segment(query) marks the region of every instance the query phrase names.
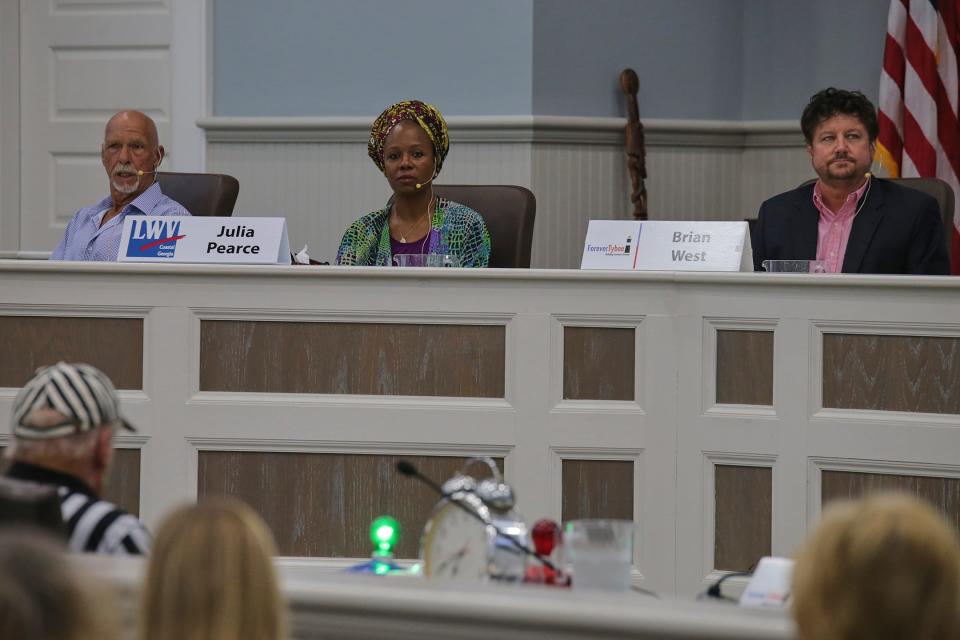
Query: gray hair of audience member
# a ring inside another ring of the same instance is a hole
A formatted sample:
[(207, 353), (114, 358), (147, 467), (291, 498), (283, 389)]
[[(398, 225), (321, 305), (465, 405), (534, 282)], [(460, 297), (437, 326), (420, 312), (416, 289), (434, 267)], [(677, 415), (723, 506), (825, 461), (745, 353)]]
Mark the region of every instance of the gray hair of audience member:
[[(100, 431), (91, 431), (47, 440), (29, 440), (13, 437), (4, 452), (4, 457), (11, 460), (20, 460), (26, 462), (48, 462), (55, 461), (64, 465), (69, 465), (91, 458), (97, 446), (99, 438), (103, 437)], [(111, 429), (105, 426), (101, 429)]]
[(278, 640), (286, 637), (286, 614), (273, 565), (276, 548), (266, 524), (250, 507), (240, 501), (223, 498), (214, 498), (174, 510), (161, 522), (152, 548), (141, 608), (141, 640), (199, 640), (226, 638), (233, 640)]
[(82, 576), (69, 562), (62, 548), (42, 531), (26, 528), (0, 530), (0, 638), (28, 638), (32, 640), (111, 640), (119, 637), (115, 608), (110, 606), (111, 592), (92, 579)]
[(81, 480), (91, 487), (96, 494), (102, 494), (108, 478), (113, 458), (113, 429), (108, 426), (102, 426), (94, 430), (50, 439), (25, 439), (14, 435), (4, 453), (4, 457), (12, 461), (33, 464), (73, 476)]
[(840, 503), (829, 508), (798, 554), (793, 579), (793, 613), (801, 640), (954, 640), (960, 637), (960, 538), (956, 529), (931, 507), (906, 495), (883, 494), (860, 501)]

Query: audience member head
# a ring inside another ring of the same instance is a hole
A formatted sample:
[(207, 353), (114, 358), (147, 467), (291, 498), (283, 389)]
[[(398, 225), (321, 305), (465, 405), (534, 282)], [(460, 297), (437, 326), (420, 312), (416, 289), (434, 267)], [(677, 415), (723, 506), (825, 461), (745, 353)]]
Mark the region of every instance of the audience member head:
[(399, 102), (387, 108), (373, 123), (368, 144), (368, 155), (387, 178), (394, 193), (415, 192), (438, 175), (449, 150), (449, 138), (447, 126), (440, 112), (433, 106), (417, 100)]
[(111, 196), (115, 204), (126, 204), (133, 200), (149, 187), (155, 181), (155, 174), (164, 156), (164, 148), (159, 144), (157, 128), (153, 120), (143, 112), (132, 110), (123, 110), (113, 115), (106, 125), (101, 152), (101, 159), (109, 180)]
[(46, 538), (43, 532), (30, 529), (6, 529), (0, 532), (0, 638), (21, 638), (33, 640), (109, 640), (119, 636), (114, 608), (107, 599), (110, 591), (86, 577), (81, 577), (55, 542)]
[(15, 461), (30, 463), (79, 478), (97, 492), (102, 491), (103, 482), (112, 457), (112, 431), (118, 427), (133, 430), (122, 418), (119, 411), (119, 400), (110, 379), (96, 368), (85, 364), (60, 363), (41, 369), (20, 391), (14, 400), (11, 431), (14, 437), (5, 455)]
[(960, 638), (960, 540), (957, 532), (930, 506), (904, 495), (889, 494), (829, 507), (820, 523), (806, 541), (798, 555), (793, 579), (793, 611), (801, 640), (944, 640)]
[(858, 91), (850, 91), (830, 87), (814, 94), (804, 109), (801, 118), (801, 129), (808, 146), (812, 144), (815, 131), (820, 124), (837, 115), (844, 115), (858, 119), (865, 129), (868, 135), (870, 144), (874, 142), (879, 134), (877, 114), (874, 106), (864, 94)]
[(274, 640), (285, 637), (285, 614), (272, 561), (276, 551), (271, 535), (261, 518), (243, 502), (227, 499), (212, 499), (177, 509), (166, 517), (160, 526), (152, 548), (141, 611), (141, 640), (201, 640), (227, 638), (234, 640)]

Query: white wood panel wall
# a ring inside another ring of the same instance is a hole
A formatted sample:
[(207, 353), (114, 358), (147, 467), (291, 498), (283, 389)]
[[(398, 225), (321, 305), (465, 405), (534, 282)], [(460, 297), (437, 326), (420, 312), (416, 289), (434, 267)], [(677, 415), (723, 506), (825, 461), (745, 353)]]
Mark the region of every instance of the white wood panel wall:
[(562, 144), (534, 143), (532, 147), (532, 189), (537, 198), (537, 216), (534, 228), (534, 246), (532, 254), (532, 267), (553, 265), (557, 268), (578, 268), (589, 219), (617, 219), (630, 217), (632, 211), (629, 199), (629, 181), (622, 149), (612, 145), (566, 143)]
[[(661, 592), (694, 595), (714, 579), (715, 493), (712, 478), (716, 463), (772, 467), (771, 553), (790, 555), (819, 514), (821, 469), (960, 478), (960, 412), (926, 413), (823, 407), (823, 334), (960, 337), (955, 311), (960, 279), (855, 275), (807, 277), (787, 275), (506, 270), (440, 270), (425, 276), (397, 269), (262, 267), (253, 266), (63, 263), (0, 260), (0, 316), (144, 317), (143, 390), (121, 392), (124, 412), (140, 432), (118, 436), (119, 447), (141, 449), (141, 514), (151, 527), (173, 505), (196, 498), (199, 450), (360, 454), (463, 455), (482, 453), (505, 457), (505, 475), (520, 497), (520, 511), (530, 520), (561, 517), (562, 459), (635, 460), (633, 514), (638, 526), (635, 579)], [(200, 391), (200, 323), (203, 319), (502, 325), (505, 332), (504, 397), (490, 398)], [(566, 326), (635, 327), (635, 398), (631, 401), (563, 399), (564, 330)], [(716, 398), (716, 330), (772, 330), (773, 405), (720, 404)], [(9, 414), (17, 388), (0, 388), (0, 414)], [(0, 423), (0, 445), (6, 443), (10, 427)]]
[[(515, 184), (531, 188), (537, 197), (538, 209), (534, 236), (533, 267), (577, 268), (588, 219), (627, 218), (631, 212), (621, 119), (547, 118), (450, 118), (452, 148), (438, 183)], [(209, 118), (199, 124), (208, 130), (207, 169), (236, 176), (242, 183), (235, 215), (286, 215), (292, 245), (297, 248), (309, 242), (312, 257), (332, 261), (344, 228), (360, 215), (384, 205), (390, 190), (366, 154), (366, 122), (353, 119), (243, 119)], [(796, 185), (812, 175), (796, 123), (653, 122), (647, 123), (647, 157), (649, 210), (653, 219), (739, 220), (755, 216), (760, 203), (768, 197)]]
[(740, 189), (739, 180), (741, 174), (742, 150), (734, 147), (692, 147), (653, 147), (647, 154), (649, 214), (654, 219), (715, 220), (738, 220), (745, 217), (742, 203), (744, 199)]
[(793, 147), (767, 147), (745, 148), (742, 158), (742, 170), (740, 176), (740, 191), (743, 197), (743, 207), (745, 211), (745, 217), (756, 217), (760, 204), (767, 198), (795, 187), (807, 180), (816, 177), (807, 154), (799, 144)]
[(0, 2), (0, 255), (16, 252), (19, 247), (20, 237), (20, 108), (19, 101), (20, 65), (19, 2)]

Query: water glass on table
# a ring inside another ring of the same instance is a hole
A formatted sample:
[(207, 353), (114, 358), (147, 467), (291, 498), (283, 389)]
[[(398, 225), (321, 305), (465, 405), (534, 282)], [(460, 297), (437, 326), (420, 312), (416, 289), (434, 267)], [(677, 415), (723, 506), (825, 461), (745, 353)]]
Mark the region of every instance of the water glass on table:
[(786, 273), (826, 273), (826, 262), (822, 260), (764, 260), (761, 264), (765, 271), (769, 272)]
[(460, 259), (457, 255), (441, 254), (398, 254), (393, 256), (393, 262), (395, 266), (406, 267), (460, 267), (461, 263)]
[(570, 520), (564, 526), (563, 543), (570, 572), (572, 573), (572, 589), (577, 590), (593, 590), (626, 591), (631, 588), (631, 574), (633, 550), (634, 522), (627, 520), (601, 519)]

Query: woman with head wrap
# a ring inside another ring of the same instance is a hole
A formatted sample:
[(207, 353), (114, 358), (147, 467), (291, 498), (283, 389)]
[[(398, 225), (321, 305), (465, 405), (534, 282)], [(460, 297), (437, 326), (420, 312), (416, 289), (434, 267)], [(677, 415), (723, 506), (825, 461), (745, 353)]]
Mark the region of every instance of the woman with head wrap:
[(439, 173), (449, 149), (449, 139), (446, 123), (437, 109), (425, 103), (415, 100), (400, 102), (386, 109), (374, 122), (368, 146), (368, 154), (385, 176), (394, 195), (384, 208), (365, 215), (351, 225), (344, 234), (337, 257), (337, 263), (345, 265), (391, 265), (396, 254), (447, 254), (456, 256), (463, 267), (487, 267), (489, 262), (490, 241), (488, 232), (481, 216), (471, 208), (433, 195), (432, 182)]

